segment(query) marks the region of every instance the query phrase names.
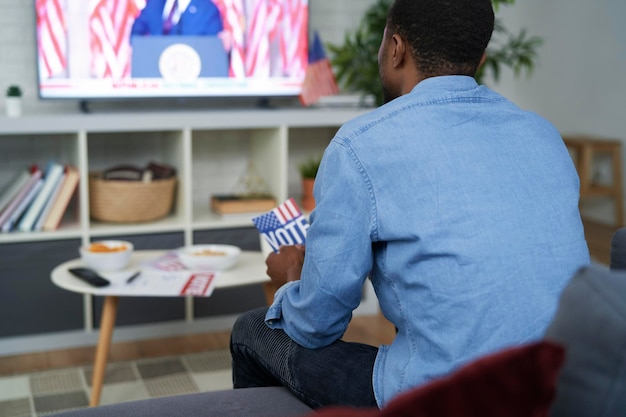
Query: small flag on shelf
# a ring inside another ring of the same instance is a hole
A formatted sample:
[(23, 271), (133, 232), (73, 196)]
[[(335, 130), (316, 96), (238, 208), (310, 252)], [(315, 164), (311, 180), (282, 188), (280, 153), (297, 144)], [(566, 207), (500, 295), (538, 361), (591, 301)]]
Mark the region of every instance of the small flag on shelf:
[(321, 97), (338, 94), (339, 90), (329, 59), (326, 56), (324, 48), (318, 32), (315, 32), (313, 41), (309, 53), (309, 61), (301, 93), (299, 98), (302, 105), (308, 106), (317, 102)]

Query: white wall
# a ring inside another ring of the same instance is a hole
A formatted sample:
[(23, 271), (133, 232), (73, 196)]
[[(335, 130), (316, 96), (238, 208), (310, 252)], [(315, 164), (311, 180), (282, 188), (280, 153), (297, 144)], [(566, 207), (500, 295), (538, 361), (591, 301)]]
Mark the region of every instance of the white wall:
[[(494, 88), (510, 98), (522, 107), (536, 112), (547, 118), (564, 134), (579, 134), (618, 139), (626, 142), (626, 29), (623, 20), (626, 15), (626, 2), (622, 0), (520, 0), (514, 6), (502, 7), (500, 15), (508, 28), (526, 27), (530, 34), (541, 36), (545, 41), (540, 50), (538, 64), (531, 78), (513, 81), (510, 71), (499, 84), (491, 84)], [(613, 206), (607, 199), (598, 199), (582, 203), (583, 212), (589, 217), (604, 222), (613, 222)], [(600, 172), (611, 172), (600, 165), (605, 161), (599, 160)], [(626, 171), (626, 161), (622, 168)]]

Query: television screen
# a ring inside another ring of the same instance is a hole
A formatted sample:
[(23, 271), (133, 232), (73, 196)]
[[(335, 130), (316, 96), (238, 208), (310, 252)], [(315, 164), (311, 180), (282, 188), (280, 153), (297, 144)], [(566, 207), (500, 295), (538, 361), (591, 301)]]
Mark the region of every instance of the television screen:
[(299, 94), (307, 66), (308, 48), (308, 0), (36, 0), (37, 56), (39, 96), (45, 99), (73, 98), (82, 100), (103, 99), (168, 97), (251, 97), (294, 96)]

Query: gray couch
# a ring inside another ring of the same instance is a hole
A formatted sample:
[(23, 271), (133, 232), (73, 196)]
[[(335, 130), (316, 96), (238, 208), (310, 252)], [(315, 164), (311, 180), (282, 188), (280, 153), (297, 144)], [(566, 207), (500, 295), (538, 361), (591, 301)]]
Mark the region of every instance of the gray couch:
[[(546, 338), (565, 347), (566, 357), (558, 377), (556, 395), (551, 407), (551, 417), (626, 416), (626, 272), (619, 271), (596, 265), (579, 270), (567, 286), (562, 295), (556, 316), (546, 332)], [(55, 417), (102, 417), (106, 416), (151, 417), (192, 416), (215, 417), (294, 417), (308, 414), (311, 410), (284, 389), (273, 387), (223, 391), (166, 397), (91, 408), (56, 414)], [(622, 237), (626, 246), (626, 231)], [(626, 249), (622, 252), (626, 259)]]

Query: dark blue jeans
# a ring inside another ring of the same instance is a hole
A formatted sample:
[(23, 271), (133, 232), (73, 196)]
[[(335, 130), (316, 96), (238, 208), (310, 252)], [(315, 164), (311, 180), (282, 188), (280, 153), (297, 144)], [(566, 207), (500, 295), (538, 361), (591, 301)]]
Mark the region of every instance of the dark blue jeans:
[(358, 407), (376, 407), (372, 383), (372, 373), (378, 348), (366, 344), (344, 342), (339, 340), (326, 347), (314, 349), (307, 349), (292, 341), (283, 330), (270, 329), (265, 323), (264, 319), (267, 308), (261, 308), (243, 314), (234, 325), (231, 336), (231, 352), (233, 360), (233, 378), (234, 388), (241, 388), (267, 386), (284, 386), (310, 407), (317, 408), (324, 406), (339, 405)]

